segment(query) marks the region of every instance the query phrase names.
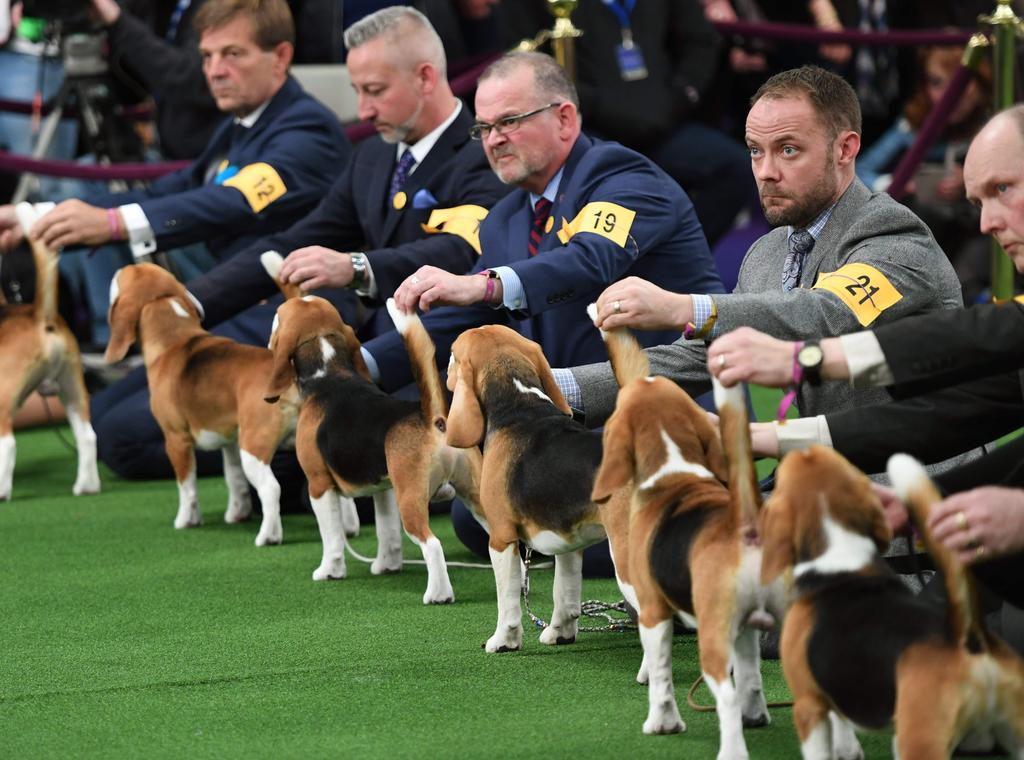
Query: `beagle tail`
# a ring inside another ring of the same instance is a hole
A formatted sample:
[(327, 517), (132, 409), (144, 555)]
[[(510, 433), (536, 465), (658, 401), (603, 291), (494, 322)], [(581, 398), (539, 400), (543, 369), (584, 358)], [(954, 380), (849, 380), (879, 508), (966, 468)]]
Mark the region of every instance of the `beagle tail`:
[(283, 262), (283, 258), (279, 252), (272, 250), (268, 250), (260, 255), (260, 261), (267, 273), (282, 292), (286, 299), (302, 297), (306, 295), (306, 291), (296, 284), (281, 282), (279, 275)]
[(942, 496), (920, 462), (911, 456), (903, 453), (890, 456), (887, 467), (888, 475), (897, 494), (907, 507), (916, 528), (923, 538), (924, 544), (943, 576), (948, 600), (947, 613), (952, 634), (957, 642), (973, 650), (983, 646), (986, 639), (974, 582), (969, 572), (953, 552), (943, 544), (934, 540), (928, 528), (928, 517), (932, 505), (942, 500)]
[[(36, 270), (36, 284), (34, 302), (35, 315), (39, 321), (46, 324), (54, 322), (57, 318), (58, 282), (58, 267), (59, 257), (56, 251), (49, 250), (41, 241), (29, 240)], [(38, 204), (43, 210), (30, 203), (22, 202), (16, 205), (15, 210), (19, 224), (26, 233), (37, 219), (52, 208), (54, 204)]]
[(447, 404), (435, 362), (435, 347), (433, 342), (416, 313), (406, 314), (399, 311), (393, 297), (386, 300), (387, 310), (404, 342), (410, 357), (411, 368), (420, 396), (422, 414), (425, 421), (444, 431), (448, 409)]
[[(617, 328), (607, 331), (601, 328), (599, 331), (609, 354), (611, 364), (618, 386), (623, 387), (631, 381), (635, 379), (648, 377), (650, 373), (649, 361), (630, 330), (626, 328)], [(593, 322), (597, 320), (597, 309), (596, 304), (592, 303), (587, 308), (587, 313)]]
[(712, 376), (714, 397), (719, 416), (722, 445), (727, 462), (731, 505), (737, 524), (741, 526), (744, 539), (757, 542), (759, 534), (759, 515), (762, 499), (753, 458), (748, 415), (743, 383), (727, 388)]

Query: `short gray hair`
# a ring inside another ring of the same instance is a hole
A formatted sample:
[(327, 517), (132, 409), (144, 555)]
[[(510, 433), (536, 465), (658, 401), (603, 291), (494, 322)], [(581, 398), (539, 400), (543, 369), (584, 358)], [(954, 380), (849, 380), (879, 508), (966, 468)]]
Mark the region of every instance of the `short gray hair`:
[(1008, 107), (998, 112), (995, 116), (1000, 117), (1004, 116), (1012, 121), (1017, 128), (1023, 142), (1024, 140), (1024, 104), (1017, 104)]
[[(431, 63), (442, 78), (447, 76), (446, 56), (443, 44), (438, 34), (425, 15), (416, 9), (405, 6), (390, 6), (369, 14), (352, 25), (344, 32), (344, 44), (348, 50), (354, 49), (378, 37), (385, 36), (395, 44), (395, 48), (406, 60), (410, 67), (424, 61)], [(411, 34), (415, 41), (412, 45), (405, 34)]]
[(536, 91), (547, 101), (572, 102), (579, 112), (580, 104), (576, 88), (566, 72), (551, 56), (537, 52), (514, 51), (506, 54), (488, 66), (478, 79), (478, 85), (488, 79), (495, 78), (505, 78), (522, 66), (532, 69)]

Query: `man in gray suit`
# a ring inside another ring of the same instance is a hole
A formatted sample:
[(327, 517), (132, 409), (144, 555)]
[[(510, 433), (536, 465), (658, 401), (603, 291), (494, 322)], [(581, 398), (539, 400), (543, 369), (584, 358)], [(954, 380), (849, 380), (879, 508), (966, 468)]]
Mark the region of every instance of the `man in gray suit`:
[[(627, 278), (608, 287), (597, 300), (599, 326), (644, 329), (678, 328), (685, 335), (673, 344), (647, 349), (652, 372), (672, 378), (694, 396), (710, 387), (704, 342), (740, 326), (750, 325), (777, 337), (792, 340), (835, 335), (913, 314), (962, 306), (960, 285), (950, 263), (924, 223), (908, 209), (884, 194), (874, 194), (855, 177), (855, 159), (860, 147), (860, 107), (853, 89), (841, 78), (811, 65), (773, 75), (754, 95), (746, 126), (746, 138), (765, 216), (775, 229), (754, 243), (743, 260), (735, 290), (729, 295), (672, 294), (638, 278)], [(556, 370), (556, 376), (570, 405), (584, 412), (589, 426), (601, 425), (613, 409), (618, 389), (608, 363)], [(795, 403), (803, 416), (875, 403), (886, 397), (883, 389), (854, 390), (842, 383), (802, 387)]]

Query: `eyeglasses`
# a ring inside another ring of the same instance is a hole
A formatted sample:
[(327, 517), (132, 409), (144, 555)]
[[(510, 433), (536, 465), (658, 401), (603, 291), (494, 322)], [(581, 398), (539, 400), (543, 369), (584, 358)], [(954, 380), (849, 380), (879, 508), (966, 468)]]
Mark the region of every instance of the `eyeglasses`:
[(557, 101), (521, 114), (504, 117), (493, 123), (475, 123), (469, 129), (470, 139), (481, 140), (487, 137), (492, 130), (501, 135), (506, 135), (516, 130), (524, 120), (553, 107), (561, 105)]

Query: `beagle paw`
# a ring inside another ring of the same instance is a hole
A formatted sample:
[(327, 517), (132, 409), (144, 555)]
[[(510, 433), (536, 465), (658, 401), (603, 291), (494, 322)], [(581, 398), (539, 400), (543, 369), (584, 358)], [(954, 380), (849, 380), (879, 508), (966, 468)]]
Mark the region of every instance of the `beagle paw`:
[(647, 685), (649, 682), (649, 673), (646, 655), (644, 656), (636, 676), (636, 682), (641, 685)]
[(769, 714), (766, 712), (748, 717), (747, 715), (742, 715), (742, 724), (744, 728), (757, 728), (769, 725), (771, 721)]
[(174, 527), (179, 530), (202, 526), (202, 518), (197, 506), (192, 507), (180, 510), (174, 521)]
[(259, 547), (275, 545), (280, 545), (282, 542), (283, 528), (279, 517), (275, 520), (265, 518), (255, 539), (255, 545)]
[(575, 620), (570, 623), (562, 625), (550, 625), (544, 628), (539, 638), (541, 644), (548, 645), (562, 645), (575, 643), (578, 626)]
[(426, 591), (423, 596), (423, 604), (450, 604), (454, 602), (454, 592), (449, 579), (446, 577), (435, 582), (428, 582), (428, 586)]
[(686, 728), (674, 700), (669, 704), (665, 705), (662, 709), (649, 715), (643, 725), (643, 733), (649, 735), (664, 735), (684, 732)]
[(314, 581), (335, 580), (345, 579), (347, 572), (345, 562), (343, 557), (334, 559), (325, 559), (318, 568), (313, 571), (312, 578)]
[(79, 495), (96, 494), (100, 492), (101, 488), (98, 472), (94, 469), (92, 472), (80, 474), (74, 483), (72, 491), (75, 496)]
[(400, 572), (403, 566), (403, 561), (400, 552), (396, 557), (393, 553), (389, 553), (382, 555), (378, 555), (371, 564), (371, 575), (377, 575), (392, 574)]
[(496, 631), (494, 635), (488, 639), (483, 648), (489, 653), (501, 653), (521, 650), (523, 630), (521, 626), (517, 626), (500, 632)]
[(252, 513), (252, 509), (251, 502), (246, 492), (246, 498), (233, 498), (229, 500), (224, 516), (225, 523), (230, 524), (238, 524), (248, 521)]

